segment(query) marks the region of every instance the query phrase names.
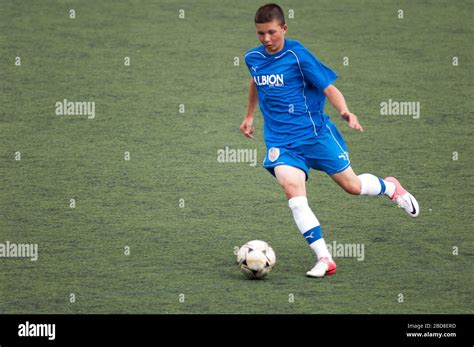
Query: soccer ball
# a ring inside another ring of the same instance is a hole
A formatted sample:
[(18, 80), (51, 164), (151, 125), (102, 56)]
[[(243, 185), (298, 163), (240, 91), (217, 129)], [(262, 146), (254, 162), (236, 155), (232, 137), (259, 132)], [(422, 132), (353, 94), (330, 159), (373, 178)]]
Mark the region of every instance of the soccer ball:
[(260, 279), (266, 276), (272, 269), (276, 262), (276, 256), (274, 251), (266, 241), (254, 240), (246, 243), (240, 248), (237, 254), (237, 262), (242, 272), (247, 278), (254, 279)]

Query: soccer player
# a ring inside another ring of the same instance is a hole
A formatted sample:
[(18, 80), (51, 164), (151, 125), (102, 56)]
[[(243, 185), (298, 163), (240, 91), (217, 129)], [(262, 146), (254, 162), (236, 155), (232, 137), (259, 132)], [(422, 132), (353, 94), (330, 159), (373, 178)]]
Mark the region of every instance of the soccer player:
[(336, 127), (324, 112), (326, 97), (351, 128), (363, 133), (363, 129), (356, 115), (350, 112), (343, 95), (333, 84), (337, 77), (336, 73), (322, 63), (298, 41), (284, 39), (288, 28), (281, 7), (275, 4), (267, 4), (258, 9), (255, 16), (255, 23), (258, 38), (262, 45), (248, 51), (245, 56), (246, 64), (251, 75), (246, 116), (239, 128), (245, 136), (253, 138), (253, 121), (257, 100), (264, 119), (264, 138), (267, 150), (263, 165), (277, 180), (284, 190), (297, 227), (317, 256), (317, 264), (305, 274), (310, 277), (321, 277), (336, 273), (336, 265), (329, 252), (322, 236), (320, 224), (308, 204), (305, 186), (311, 168), (327, 173), (341, 187), (347, 192), (354, 195), (385, 195), (396, 203), (411, 217), (418, 217), (419, 207), (415, 198), (393, 177), (382, 178), (368, 173), (356, 175), (351, 167), (345, 141)]

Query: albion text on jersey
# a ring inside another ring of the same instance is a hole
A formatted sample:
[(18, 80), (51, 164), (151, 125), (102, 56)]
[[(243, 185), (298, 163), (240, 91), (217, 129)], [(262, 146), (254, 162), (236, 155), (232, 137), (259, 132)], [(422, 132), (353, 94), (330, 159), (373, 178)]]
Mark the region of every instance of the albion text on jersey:
[(256, 85), (261, 86), (267, 85), (272, 86), (284, 86), (284, 75), (282, 74), (273, 74), (269, 75), (258, 75), (253, 77), (254, 81), (255, 81)]

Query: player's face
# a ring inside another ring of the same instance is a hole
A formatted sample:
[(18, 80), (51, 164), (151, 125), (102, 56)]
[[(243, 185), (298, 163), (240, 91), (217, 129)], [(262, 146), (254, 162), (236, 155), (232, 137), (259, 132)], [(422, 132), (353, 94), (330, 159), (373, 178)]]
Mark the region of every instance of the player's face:
[(283, 49), (284, 45), (284, 37), (286, 33), (288, 28), (286, 24), (282, 26), (275, 19), (274, 21), (265, 23), (256, 23), (256, 29), (258, 38), (265, 48), (268, 53), (273, 54), (278, 52)]

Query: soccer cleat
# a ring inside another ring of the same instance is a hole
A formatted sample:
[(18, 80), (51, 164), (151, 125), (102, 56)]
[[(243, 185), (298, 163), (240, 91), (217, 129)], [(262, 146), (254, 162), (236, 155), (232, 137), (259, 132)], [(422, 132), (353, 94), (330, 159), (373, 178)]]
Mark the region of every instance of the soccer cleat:
[(392, 197), (390, 197), (391, 200), (396, 202), (400, 208), (404, 209), (407, 214), (412, 217), (417, 217), (419, 214), (419, 206), (417, 200), (409, 192), (404, 189), (396, 178), (392, 177), (386, 177), (385, 180), (391, 182), (395, 184), (395, 192)]
[(335, 273), (336, 271), (336, 263), (331, 259), (326, 257), (322, 257), (311, 270), (305, 274), (309, 277), (322, 277), (326, 275), (331, 275)]

